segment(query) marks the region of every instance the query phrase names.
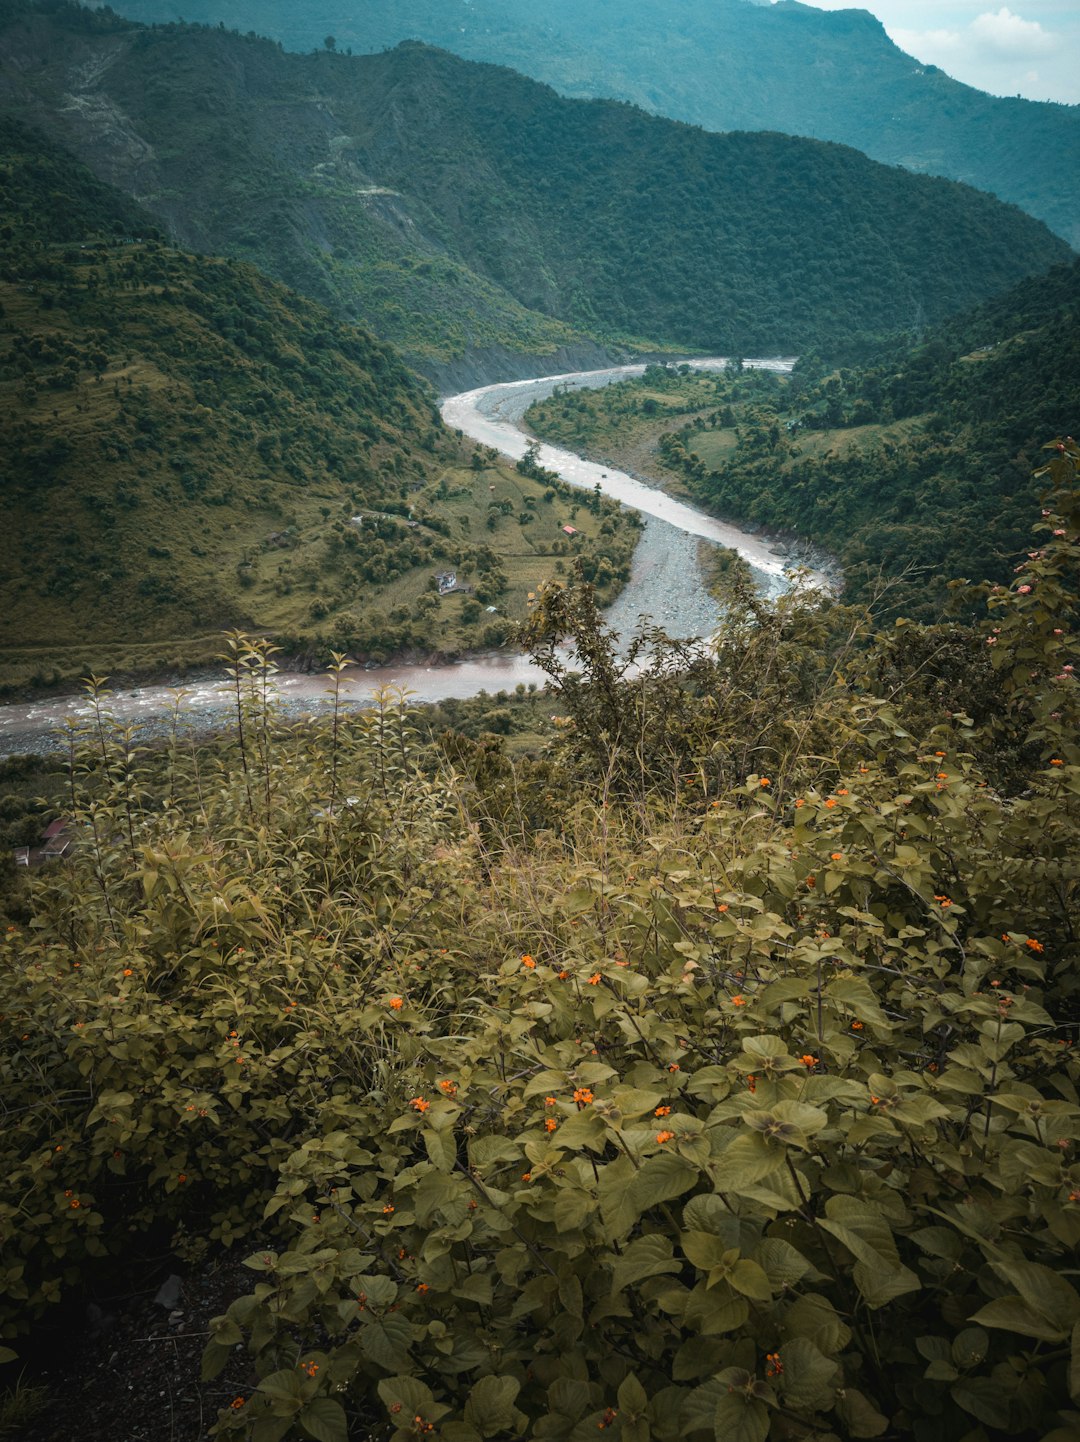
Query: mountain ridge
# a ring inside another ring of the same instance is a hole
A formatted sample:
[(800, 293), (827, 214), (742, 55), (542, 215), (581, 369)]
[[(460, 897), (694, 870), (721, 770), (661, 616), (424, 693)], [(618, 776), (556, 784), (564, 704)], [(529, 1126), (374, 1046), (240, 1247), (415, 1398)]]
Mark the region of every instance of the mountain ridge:
[(509, 65), (571, 97), (614, 97), (711, 130), (766, 129), (849, 144), (883, 162), (964, 181), (1020, 205), (1049, 224), (1076, 247), (1080, 242), (1080, 107), (987, 95), (908, 55), (890, 40), (878, 18), (858, 8), (828, 12), (790, 0), (756, 6), (741, 0), (685, 0), (677, 6), (595, 0), (586, 8), (566, 0), (550, 0), (542, 7), (520, 0), (370, 0), (362, 8), (339, 0), (326, 0), (312, 20), (290, 0), (119, 0), (115, 7), (140, 20), (220, 21), (244, 31), (252, 27), (299, 51), (321, 46), (329, 30), (337, 48), (372, 52), (414, 37), (467, 57)]
[(441, 366), (492, 348), (548, 357), (587, 338), (602, 344), (784, 354), (855, 331), (916, 327), (972, 304), (1069, 254), (1065, 245), (1021, 212), (954, 183), (877, 165), (849, 147), (770, 134), (713, 135), (614, 101), (568, 101), (503, 67), (483, 66), (413, 42), (376, 56), (292, 55), (271, 42), (191, 25), (143, 29), (100, 12), (7, 0), (0, 8), (0, 104), (18, 108), (148, 205), (183, 245), (239, 256), (397, 344), (411, 362), (438, 380)]

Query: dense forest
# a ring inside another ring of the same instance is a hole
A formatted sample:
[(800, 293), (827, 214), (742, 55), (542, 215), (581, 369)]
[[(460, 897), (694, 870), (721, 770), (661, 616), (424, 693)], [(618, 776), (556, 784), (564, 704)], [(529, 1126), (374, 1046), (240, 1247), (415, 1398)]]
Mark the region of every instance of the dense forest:
[(316, 5), (287, 0), (117, 0), (113, 8), (143, 21), (209, 21), (273, 36), (295, 51), (322, 47), (328, 37), (338, 50), (378, 51), (406, 39), (421, 39), (471, 59), (505, 64), (572, 97), (613, 97), (713, 131), (766, 129), (849, 144), (880, 161), (966, 182), (1019, 205), (1075, 244), (1080, 243), (1080, 198), (1073, 178), (1080, 172), (1080, 115), (1075, 107), (988, 96), (901, 52), (870, 13), (855, 7), (836, 13), (797, 3), (753, 4), (740, 0), (572, 0), (367, 0), (364, 5), (328, 0)]
[(0, 103), (31, 117), (107, 179), (138, 195), (174, 237), (189, 247), (239, 256), (399, 345), (432, 375), (450, 357), (491, 346), (547, 352), (581, 334), (622, 342), (637, 338), (727, 353), (790, 353), (836, 341), (853, 331), (917, 328), (956, 312), (1069, 255), (1066, 245), (1021, 212), (963, 186), (872, 163), (853, 149), (773, 134), (711, 134), (611, 102), (570, 101), (505, 69), (476, 65), (414, 43), (374, 57), (287, 54), (273, 43), (216, 29), (176, 25), (149, 29), (49, 0), (5, 0), (0, 7)]
[[(94, 670), (174, 670), (218, 655), (222, 627), (253, 626), (299, 655), (336, 648), (376, 658), (410, 649), (444, 654), (504, 640), (508, 618), (524, 618), (528, 591), (577, 563), (610, 596), (625, 578), (637, 533), (635, 519), (549, 479), (504, 468), (445, 431), (425, 387), (387, 347), (242, 264), (179, 252), (155, 238), (153, 220), (66, 155), (10, 120), (0, 122), (0, 426), (5, 458), (0, 513), (9, 552), (0, 589), (6, 624), (0, 647), (0, 686), (71, 680)], [(460, 572), (461, 591), (443, 598), (436, 593), (436, 572)], [(569, 539), (560, 528), (573, 517), (577, 534)]]
[[(1077, 638), (1080, 448), (1062, 441), (1044, 451), (1042, 516), (1033, 508), (1034, 552), (1007, 587), (972, 589), (978, 621), (875, 632), (862, 611), (796, 592), (770, 608), (748, 593), (707, 655), (650, 637), (637, 669), (617, 660), (586, 588), (549, 587), (522, 637), (551, 675), (558, 725), (516, 761), (494, 736), (423, 730), (398, 698), (296, 729), (275, 716), (265, 647), (233, 636), (236, 725), (212, 745), (178, 731), (158, 752), (139, 751), (99, 693), (57, 773), (76, 842), (73, 859), (7, 881), (0, 965), (5, 1337), (13, 1352), (70, 1297), (154, 1287), (163, 1239), (190, 1298), (229, 1254), (242, 1259), (205, 1340), (201, 1424), (236, 1442), (595, 1437), (598, 1430), (629, 1442), (808, 1442), (811, 1437), (1060, 1442), (1074, 1435), (1080, 1375), (1080, 1297), (1072, 1270), (1080, 1234), (1077, 892), (1080, 792)], [(145, 1437), (198, 1417), (193, 1375), (174, 1394), (127, 1386), (162, 1348), (138, 1332), (105, 1367), (117, 1383), (96, 1420), (103, 1438), (129, 1413)], [(70, 1382), (43, 1396), (23, 1381), (20, 1436), (43, 1442), (72, 1411)], [(568, 669), (551, 642), (569, 633), (576, 650)]]
[(794, 531), (834, 552), (845, 567), (849, 595), (865, 599), (888, 584), (889, 607), (926, 620), (940, 615), (951, 576), (1006, 580), (1026, 535), (1036, 490), (1029, 478), (1042, 436), (1069, 431), (1080, 412), (1080, 261), (1053, 270), (933, 331), (916, 347), (908, 341), (851, 343), (846, 349), (860, 360), (839, 367), (813, 353), (800, 358), (789, 381), (766, 373), (729, 371), (715, 380), (654, 366), (644, 379), (592, 394), (567, 392), (531, 409), (527, 420), (539, 435), (614, 460), (628, 449), (637, 465), (654, 461), (682, 481), (696, 499), (724, 515)]

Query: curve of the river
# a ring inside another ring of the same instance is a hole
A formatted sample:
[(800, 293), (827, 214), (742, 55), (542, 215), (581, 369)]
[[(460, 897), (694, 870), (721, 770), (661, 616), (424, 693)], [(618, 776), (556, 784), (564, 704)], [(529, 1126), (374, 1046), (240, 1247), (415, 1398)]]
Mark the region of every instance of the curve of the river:
[[(778, 547), (707, 515), (614, 468), (592, 463), (558, 447), (541, 445), (539, 462), (572, 484), (591, 490), (598, 484), (604, 493), (639, 511), (647, 519), (628, 583), (606, 617), (616, 630), (626, 633), (643, 613), (676, 635), (708, 635), (719, 620), (718, 607), (703, 585), (695, 554), (698, 537), (737, 550), (753, 568), (763, 590), (774, 593), (782, 589), (785, 560)], [(524, 656), (514, 652), (497, 652), (431, 666), (402, 664), (351, 670), (343, 674), (342, 697), (355, 704), (369, 702), (380, 687), (403, 687), (419, 702), (434, 702), (545, 682), (545, 675)], [(446, 423), (514, 460), (522, 458), (530, 439), (519, 423), (529, 405), (560, 387), (598, 387), (645, 372), (643, 364), (489, 386), (443, 399), (442, 413)], [(0, 755), (51, 749), (58, 729), (88, 712), (85, 696), (73, 696), (0, 706)], [(113, 693), (109, 705), (114, 714), (149, 734), (163, 728), (176, 700), (173, 688), (156, 684)], [(229, 714), (229, 700), (220, 677), (184, 684), (184, 710), (193, 725), (210, 725)], [(275, 681), (284, 708), (299, 713), (326, 700), (325, 677), (282, 673)], [(792, 366), (788, 360), (746, 361), (747, 365), (784, 372)], [(722, 357), (689, 361), (697, 369), (720, 370), (726, 364)]]

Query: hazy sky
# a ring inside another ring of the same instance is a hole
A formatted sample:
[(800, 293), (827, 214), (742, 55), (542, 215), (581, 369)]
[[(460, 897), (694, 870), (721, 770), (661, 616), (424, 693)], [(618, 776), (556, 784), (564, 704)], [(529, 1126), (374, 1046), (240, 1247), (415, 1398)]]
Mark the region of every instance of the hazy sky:
[(938, 65), (953, 77), (996, 95), (1020, 95), (1033, 99), (1080, 104), (1080, 0), (1014, 0), (1015, 8), (980, 0), (806, 0), (825, 11), (860, 7), (877, 15), (896, 44), (920, 60)]

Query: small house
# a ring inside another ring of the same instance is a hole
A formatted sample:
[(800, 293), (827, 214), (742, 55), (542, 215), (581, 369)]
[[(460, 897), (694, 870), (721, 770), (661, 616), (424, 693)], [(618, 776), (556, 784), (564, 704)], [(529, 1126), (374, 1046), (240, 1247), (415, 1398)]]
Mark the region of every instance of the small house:
[(578, 534), (578, 529), (569, 524), (567, 524), (562, 526), (562, 530), (566, 535), (571, 536)]
[(436, 573), (435, 577), (438, 593), (441, 596), (451, 594), (457, 587), (457, 579), (456, 572), (450, 571), (443, 573)]

